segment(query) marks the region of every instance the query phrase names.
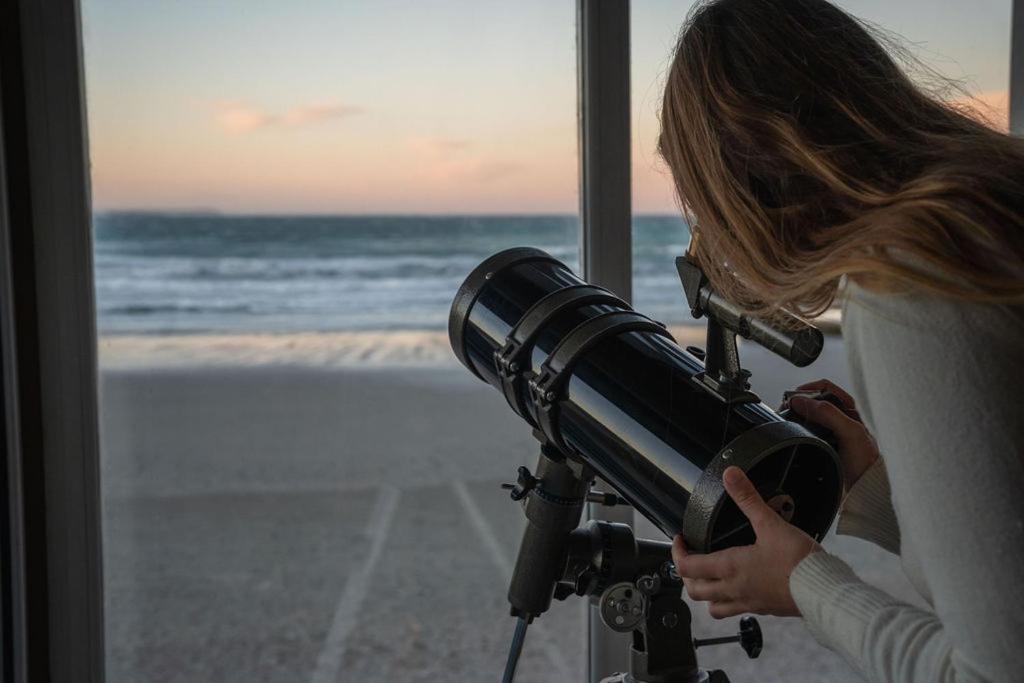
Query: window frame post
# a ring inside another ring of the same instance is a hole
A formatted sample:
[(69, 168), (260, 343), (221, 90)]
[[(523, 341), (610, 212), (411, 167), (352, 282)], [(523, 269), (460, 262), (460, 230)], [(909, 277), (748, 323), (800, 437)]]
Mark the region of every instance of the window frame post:
[(1008, 120), (1010, 134), (1017, 136), (1024, 136), (1024, 0), (1013, 0), (1011, 14), (1011, 32), (1009, 86), (1009, 105)]
[[(577, 0), (578, 120), (581, 235), (580, 260), (584, 277), (587, 281), (607, 288), (628, 302), (632, 293), (632, 237), (630, 95), (630, 0)], [(594, 683), (615, 672), (628, 671), (630, 636), (613, 632), (602, 624), (597, 607), (589, 606), (587, 612), (587, 681)], [(607, 508), (591, 505), (587, 516), (633, 524), (632, 508)]]
[(104, 676), (104, 638), (96, 344), (90, 194), (79, 4), (76, 0), (10, 0), (0, 5), (0, 247), (0, 377), (2, 381), (3, 510), (0, 514), (0, 550), (9, 570), (1, 573), (3, 679), (16, 683), (102, 683)]

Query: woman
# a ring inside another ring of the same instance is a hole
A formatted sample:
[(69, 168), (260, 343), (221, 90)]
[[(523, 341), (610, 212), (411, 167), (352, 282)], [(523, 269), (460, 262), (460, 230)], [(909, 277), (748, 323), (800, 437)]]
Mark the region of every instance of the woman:
[(866, 679), (882, 681), (1024, 680), (1024, 358), (1024, 142), (992, 130), (968, 114), (918, 89), (864, 25), (823, 0), (721, 0), (700, 6), (684, 28), (666, 84), (660, 147), (699, 243), (695, 256), (720, 292), (764, 314), (779, 306), (814, 316), (833, 304), (843, 282), (844, 337), (850, 364), (853, 397), (824, 381), (811, 386), (830, 388), (845, 400), (845, 411), (811, 399), (793, 399), (793, 409), (837, 434), (847, 490), (838, 525), (839, 533), (857, 535), (901, 556), (905, 572), (930, 609), (914, 608), (861, 581), (846, 564), (772, 512), (737, 468), (725, 471), (726, 488), (757, 531), (756, 544), (706, 555), (690, 554), (677, 537), (673, 554), (691, 599), (706, 601), (715, 618), (747, 612), (801, 616), (817, 640), (843, 655)]

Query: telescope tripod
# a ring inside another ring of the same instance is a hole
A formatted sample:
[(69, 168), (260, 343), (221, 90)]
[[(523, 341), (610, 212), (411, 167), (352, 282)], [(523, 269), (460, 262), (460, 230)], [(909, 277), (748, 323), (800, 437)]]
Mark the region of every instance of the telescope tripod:
[(614, 494), (590, 491), (594, 474), (544, 442), (535, 475), (521, 466), (517, 483), (506, 485), (513, 500), (522, 501), (528, 521), (509, 591), (512, 615), (519, 618), (503, 681), (511, 683), (523, 644), (527, 625), (549, 607), (551, 599), (563, 600), (573, 595), (589, 598), (597, 604), (603, 622), (614, 631), (633, 634), (630, 649), (630, 671), (603, 679), (602, 683), (728, 683), (728, 677), (721, 670), (705, 671), (697, 665), (696, 648), (738, 641), (751, 659), (761, 654), (762, 633), (754, 617), (743, 617), (739, 635), (698, 641), (691, 636), (691, 613), (683, 597), (683, 585), (671, 559), (671, 543), (636, 538), (630, 525), (593, 520), (577, 528), (586, 501), (612, 505), (625, 504)]

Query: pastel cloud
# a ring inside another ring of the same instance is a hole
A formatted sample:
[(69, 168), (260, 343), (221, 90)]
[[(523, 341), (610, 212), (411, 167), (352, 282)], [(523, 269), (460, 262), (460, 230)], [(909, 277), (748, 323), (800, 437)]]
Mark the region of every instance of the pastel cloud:
[(455, 152), (468, 149), (473, 146), (472, 141), (464, 139), (442, 138), (435, 138), (432, 142), (438, 149), (449, 152)]
[(461, 177), (474, 182), (487, 183), (497, 182), (518, 174), (526, 170), (523, 164), (511, 161), (493, 160), (495, 161), (481, 161), (455, 169), (454, 173)]
[(469, 150), (474, 146), (473, 141), (467, 139), (436, 136), (412, 136), (407, 139), (408, 147), (420, 156), (449, 156)]
[(418, 166), (422, 179), (434, 186), (438, 186), (454, 182), (487, 185), (503, 182), (521, 174), (527, 168), (518, 161), (509, 160), (480, 149), (473, 140), (438, 136), (413, 136), (406, 139), (407, 144), (419, 162)]
[(297, 127), (351, 116), (363, 112), (361, 107), (331, 102), (309, 104), (293, 107), (281, 113), (265, 111), (247, 103), (238, 101), (219, 101), (213, 105), (215, 120), (219, 126), (231, 132), (246, 132), (262, 128), (279, 127)]

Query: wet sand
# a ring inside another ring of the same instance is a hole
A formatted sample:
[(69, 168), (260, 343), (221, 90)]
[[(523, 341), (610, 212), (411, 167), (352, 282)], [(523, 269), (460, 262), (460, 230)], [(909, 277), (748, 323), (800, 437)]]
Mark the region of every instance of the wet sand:
[[(448, 359), (366, 367), (346, 355), (339, 363), (300, 354), (282, 363), (272, 352), (260, 357), (181, 357), (178, 349), (152, 368), (153, 355), (118, 356), (107, 343), (101, 383), (108, 671), (110, 681), (298, 681), (325, 682), (497, 681), (513, 628), (504, 596), (522, 525), (522, 513), (498, 487), (522, 464), (533, 464), (535, 447), (528, 428), (508, 410), (501, 396)], [(858, 681), (841, 660), (816, 645), (798, 620), (765, 619), (765, 653), (750, 662), (735, 645), (700, 650), (703, 665), (723, 667), (734, 681)], [(557, 604), (530, 629), (519, 682), (583, 681), (585, 627), (581, 599)], [(770, 403), (796, 382), (828, 375), (841, 381), (846, 375), (839, 341), (832, 339), (818, 364), (800, 371), (749, 345), (742, 350), (758, 391)], [(842, 538), (826, 542), (869, 580), (903, 595), (908, 590), (894, 558), (866, 543)], [(736, 619), (715, 623), (700, 605), (694, 607), (694, 634), (701, 637), (732, 632)]]

